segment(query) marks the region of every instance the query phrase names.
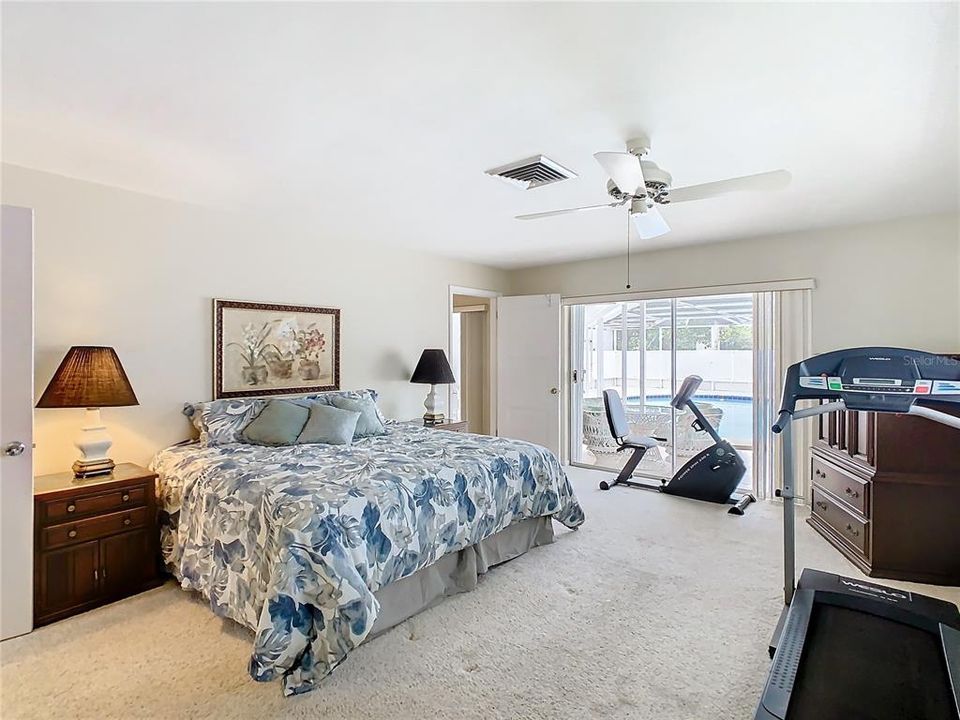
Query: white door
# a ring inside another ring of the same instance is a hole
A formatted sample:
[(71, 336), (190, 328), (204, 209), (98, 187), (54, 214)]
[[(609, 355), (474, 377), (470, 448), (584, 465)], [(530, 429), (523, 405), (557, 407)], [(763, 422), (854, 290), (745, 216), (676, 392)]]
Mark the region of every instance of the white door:
[(29, 209), (4, 205), (2, 209), (2, 237), (0, 241), (0, 384), (0, 520), (0, 640), (29, 632), (32, 628), (33, 564), (33, 481), (32, 458), (33, 354), (33, 212)]
[(559, 294), (500, 297), (497, 304), (497, 399), (497, 434), (502, 437), (522, 439), (542, 445), (560, 455), (560, 427), (561, 307)]

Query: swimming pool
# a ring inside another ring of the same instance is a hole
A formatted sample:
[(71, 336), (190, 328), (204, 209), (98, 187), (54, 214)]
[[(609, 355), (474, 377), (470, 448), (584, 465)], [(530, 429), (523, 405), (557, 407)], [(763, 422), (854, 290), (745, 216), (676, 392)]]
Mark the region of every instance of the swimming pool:
[[(719, 429), (720, 435), (732, 443), (739, 444), (752, 445), (753, 433), (752, 397), (742, 396), (726, 396), (703, 394), (699, 394), (694, 397), (695, 402), (702, 401), (723, 409), (723, 414)], [(651, 405), (666, 406), (670, 404), (671, 396), (661, 395), (648, 395), (645, 402)], [(627, 405), (638, 402), (640, 396), (628, 396)]]

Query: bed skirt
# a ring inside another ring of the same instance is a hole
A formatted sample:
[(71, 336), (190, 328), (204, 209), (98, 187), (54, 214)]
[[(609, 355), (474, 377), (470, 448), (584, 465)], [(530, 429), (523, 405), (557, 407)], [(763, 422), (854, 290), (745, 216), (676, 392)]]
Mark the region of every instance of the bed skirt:
[(490, 568), (518, 557), (534, 547), (554, 542), (553, 519), (549, 516), (521, 520), (476, 544), (445, 556), (410, 576), (383, 587), (374, 594), (382, 606), (367, 640), (382, 634), (417, 614), (439, 603), (446, 597), (476, 589), (479, 578)]

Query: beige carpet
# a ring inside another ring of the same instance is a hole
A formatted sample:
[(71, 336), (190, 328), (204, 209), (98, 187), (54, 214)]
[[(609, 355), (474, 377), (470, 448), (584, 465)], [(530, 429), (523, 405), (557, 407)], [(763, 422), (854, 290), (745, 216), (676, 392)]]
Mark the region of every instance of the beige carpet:
[[(578, 532), (559, 530), (557, 542), (491, 571), (475, 592), (455, 597), (359, 649), (315, 693), (284, 699), (279, 683), (256, 684), (245, 673), (252, 635), (235, 625), (215, 618), (205, 605), (172, 584), (1, 644), (3, 720), (22, 718), (397, 718), (646, 718), (664, 720), (751, 718), (768, 666), (766, 644), (781, 605), (780, 515), (776, 504), (755, 505), (740, 519), (715, 506), (630, 489), (596, 491), (597, 473), (573, 469), (571, 473), (588, 516)], [(801, 564), (857, 575), (856, 571), (803, 523), (798, 528)], [(960, 590), (906, 586), (960, 602)]]

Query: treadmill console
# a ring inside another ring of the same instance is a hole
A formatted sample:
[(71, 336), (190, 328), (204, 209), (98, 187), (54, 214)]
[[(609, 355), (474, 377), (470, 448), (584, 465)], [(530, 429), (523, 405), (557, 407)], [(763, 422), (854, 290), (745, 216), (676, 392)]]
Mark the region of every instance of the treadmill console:
[(797, 399), (843, 400), (848, 409), (888, 412), (907, 412), (916, 401), (921, 399), (960, 404), (960, 361), (949, 356), (892, 348), (869, 347), (845, 350), (819, 355), (791, 366), (787, 372), (781, 409), (793, 413)]

